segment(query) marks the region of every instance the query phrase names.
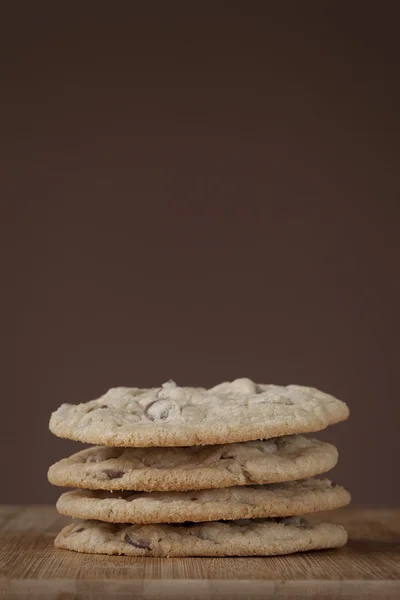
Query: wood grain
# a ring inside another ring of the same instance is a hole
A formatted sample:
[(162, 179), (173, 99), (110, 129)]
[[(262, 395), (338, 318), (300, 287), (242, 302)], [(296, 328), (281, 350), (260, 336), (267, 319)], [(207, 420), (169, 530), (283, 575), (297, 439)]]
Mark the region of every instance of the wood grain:
[(187, 558), (171, 559), (116, 557), (80, 554), (54, 549), (53, 540), (57, 532), (68, 522), (67, 518), (59, 516), (52, 506), (2, 506), (0, 510), (0, 598), (57, 598), (61, 599), (84, 598), (130, 598), (141, 599), (220, 598), (244, 599), (269, 598), (400, 598), (400, 509), (376, 509), (350, 508), (317, 515), (331, 521), (344, 524), (349, 532), (349, 544), (343, 549), (267, 558)]

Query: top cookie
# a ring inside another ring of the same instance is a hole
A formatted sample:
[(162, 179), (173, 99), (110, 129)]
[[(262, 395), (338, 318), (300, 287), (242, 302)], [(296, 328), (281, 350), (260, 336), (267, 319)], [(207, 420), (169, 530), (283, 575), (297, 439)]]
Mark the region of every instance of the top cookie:
[(230, 443), (275, 437), (289, 434), (313, 432), (323, 429), (329, 425), (347, 419), (349, 411), (345, 403), (314, 388), (292, 385), (286, 387), (269, 384), (258, 384), (244, 378), (220, 384), (210, 389), (185, 387), (179, 387), (172, 381), (165, 383), (160, 388), (113, 388), (98, 399), (76, 405), (64, 404), (51, 415), (50, 429), (55, 435), (87, 443), (120, 446), (150, 447), (155, 446), (187, 446)]

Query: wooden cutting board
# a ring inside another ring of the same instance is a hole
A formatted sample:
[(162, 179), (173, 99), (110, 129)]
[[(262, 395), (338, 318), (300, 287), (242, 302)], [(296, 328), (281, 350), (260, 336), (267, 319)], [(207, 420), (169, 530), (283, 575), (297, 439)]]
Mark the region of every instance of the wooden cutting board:
[(74, 598), (99, 600), (106, 598), (146, 600), (215, 599), (251, 600), (265, 598), (311, 598), (317, 600), (330, 598), (363, 599), (400, 599), (400, 509), (374, 509), (350, 508), (323, 514), (324, 518), (346, 525), (350, 536), (348, 545), (343, 549), (267, 558), (178, 558), (170, 559), (115, 557), (82, 554), (54, 549), (53, 540), (57, 532), (68, 522), (67, 518), (57, 515), (55, 508), (47, 506), (1, 506), (0, 511), (0, 597), (14, 599), (35, 598), (69, 600)]

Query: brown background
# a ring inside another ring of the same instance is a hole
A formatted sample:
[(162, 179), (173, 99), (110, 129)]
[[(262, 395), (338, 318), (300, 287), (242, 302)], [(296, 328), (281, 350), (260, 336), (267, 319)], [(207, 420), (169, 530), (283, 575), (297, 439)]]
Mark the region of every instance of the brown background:
[(155, 386), (172, 377), (181, 384), (209, 385), (243, 375), (261, 382), (310, 384), (335, 394), (350, 404), (351, 420), (320, 434), (338, 445), (342, 456), (333, 477), (350, 488), (356, 503), (394, 504), (400, 500), (398, 472), (399, 440), (398, 346), (399, 342), (399, 107), (396, 3), (382, 2), (372, 10), (364, 2), (284, 2), (279, 10), (243, 3), (195, 7), (168, 3), (148, 3), (148, 14), (134, 2), (129, 12), (126, 4), (64, 3), (64, 11), (40, 3), (2, 2), (1, 149), (2, 153), (3, 331), (4, 350), (0, 455), (2, 462), (1, 502), (53, 502), (59, 492), (46, 484), (46, 466), (81, 446), (54, 438), (47, 429), (49, 415), (60, 403), (86, 401), (117, 385)]

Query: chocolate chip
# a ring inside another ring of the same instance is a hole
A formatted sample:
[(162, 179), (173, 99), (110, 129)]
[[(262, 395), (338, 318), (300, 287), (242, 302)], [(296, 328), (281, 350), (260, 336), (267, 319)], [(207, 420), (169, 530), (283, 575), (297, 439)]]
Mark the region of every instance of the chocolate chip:
[(190, 497), (191, 501), (195, 501), (198, 500), (198, 497), (191, 497), (191, 499)]
[(147, 550), (151, 550), (151, 547), (149, 542), (145, 540), (141, 540), (133, 541), (128, 534), (129, 533), (126, 533), (124, 538), (126, 543), (130, 544), (134, 547)]
[(108, 479), (115, 479), (123, 477), (124, 473), (124, 471), (116, 469), (107, 469), (103, 472), (107, 475)]
[(108, 406), (106, 405), (102, 405), (100, 406), (94, 406), (89, 408), (87, 412), (88, 413), (89, 413), (95, 410), (104, 409), (108, 408)]
[(153, 416), (148, 414), (148, 412), (149, 408), (155, 404), (158, 400), (154, 400), (147, 405), (144, 410), (144, 416), (146, 416), (149, 420), (154, 421), (154, 417)]
[[(153, 421), (156, 419), (152, 415), (148, 413), (148, 410), (156, 403), (160, 401), (161, 400), (156, 399), (149, 403), (145, 408), (143, 413), (149, 420)], [(167, 406), (160, 414), (158, 417), (159, 419), (163, 420), (167, 418), (169, 414), (169, 409)]]

